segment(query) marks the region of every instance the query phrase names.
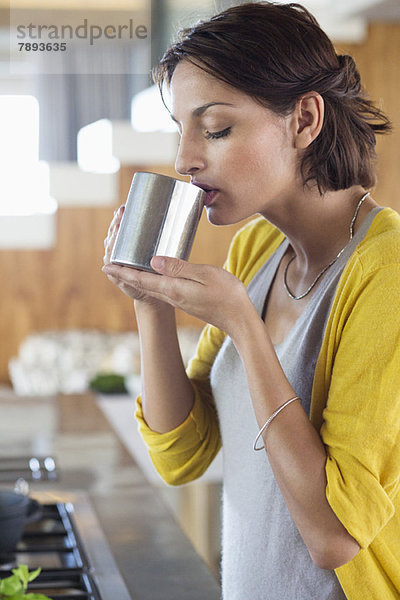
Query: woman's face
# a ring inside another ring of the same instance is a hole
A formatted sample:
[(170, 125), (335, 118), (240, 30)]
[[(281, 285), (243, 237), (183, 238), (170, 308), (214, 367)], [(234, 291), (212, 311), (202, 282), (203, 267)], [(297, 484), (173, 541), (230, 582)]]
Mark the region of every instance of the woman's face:
[(210, 222), (219, 225), (235, 223), (257, 213), (264, 214), (267, 218), (273, 216), (278, 206), (291, 195), (299, 184), (298, 173), (298, 154), (293, 142), (293, 127), (290, 117), (281, 117), (259, 104), (248, 95), (220, 81), (187, 61), (183, 60), (176, 67), (171, 82), (171, 116), (177, 123), (181, 138), (175, 166), (177, 171), (184, 175), (190, 175), (192, 183), (211, 190), (207, 195), (206, 208)]

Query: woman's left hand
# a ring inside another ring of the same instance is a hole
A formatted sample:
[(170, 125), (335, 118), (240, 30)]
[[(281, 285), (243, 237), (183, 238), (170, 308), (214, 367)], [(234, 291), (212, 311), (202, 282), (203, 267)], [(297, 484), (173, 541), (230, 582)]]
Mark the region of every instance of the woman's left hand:
[(105, 273), (113, 278), (142, 290), (145, 294), (161, 300), (219, 328), (230, 335), (231, 328), (238, 324), (238, 316), (247, 308), (252, 305), (245, 286), (237, 277), (223, 269), (214, 266), (194, 264), (176, 258), (155, 256), (151, 262), (151, 266), (158, 274), (135, 270), (131, 268), (108, 264), (103, 269)]

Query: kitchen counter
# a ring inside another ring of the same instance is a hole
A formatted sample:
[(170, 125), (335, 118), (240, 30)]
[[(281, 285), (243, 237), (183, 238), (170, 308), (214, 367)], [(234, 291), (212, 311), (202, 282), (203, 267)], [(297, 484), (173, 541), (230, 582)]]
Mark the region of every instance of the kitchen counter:
[[(0, 397), (0, 457), (5, 458), (17, 455), (52, 455), (56, 460), (60, 478), (54, 482), (38, 482), (30, 484), (31, 494), (51, 491), (59, 495), (77, 492), (88, 494), (113, 556), (133, 600), (211, 600), (220, 598), (219, 585), (203, 561), (197, 554), (155, 489), (145, 478), (142, 472), (120, 441), (91, 394), (40, 398), (19, 398), (10, 394)], [(134, 403), (132, 399), (132, 426), (136, 427), (133, 419)]]

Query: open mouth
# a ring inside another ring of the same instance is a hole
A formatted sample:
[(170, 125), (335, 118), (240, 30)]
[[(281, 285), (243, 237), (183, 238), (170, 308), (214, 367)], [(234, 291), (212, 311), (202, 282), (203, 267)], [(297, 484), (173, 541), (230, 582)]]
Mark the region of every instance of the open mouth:
[(202, 189), (206, 192), (206, 196), (204, 202), (204, 206), (209, 206), (213, 201), (215, 197), (219, 191), (217, 188), (212, 188), (212, 187), (205, 184), (198, 183), (196, 182), (192, 182), (193, 184)]
[(206, 196), (204, 203), (204, 206), (208, 206), (213, 202), (216, 195), (218, 194), (219, 190), (217, 189), (213, 189), (209, 191), (207, 191)]

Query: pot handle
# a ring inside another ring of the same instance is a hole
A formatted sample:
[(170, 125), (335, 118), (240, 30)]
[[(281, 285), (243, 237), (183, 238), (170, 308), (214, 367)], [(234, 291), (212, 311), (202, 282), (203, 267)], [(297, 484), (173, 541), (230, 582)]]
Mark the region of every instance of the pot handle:
[(32, 498), (29, 498), (29, 502), (27, 511), (25, 519), (25, 523), (29, 523), (40, 519), (41, 517), (43, 512), (43, 508), (41, 504), (36, 500)]

